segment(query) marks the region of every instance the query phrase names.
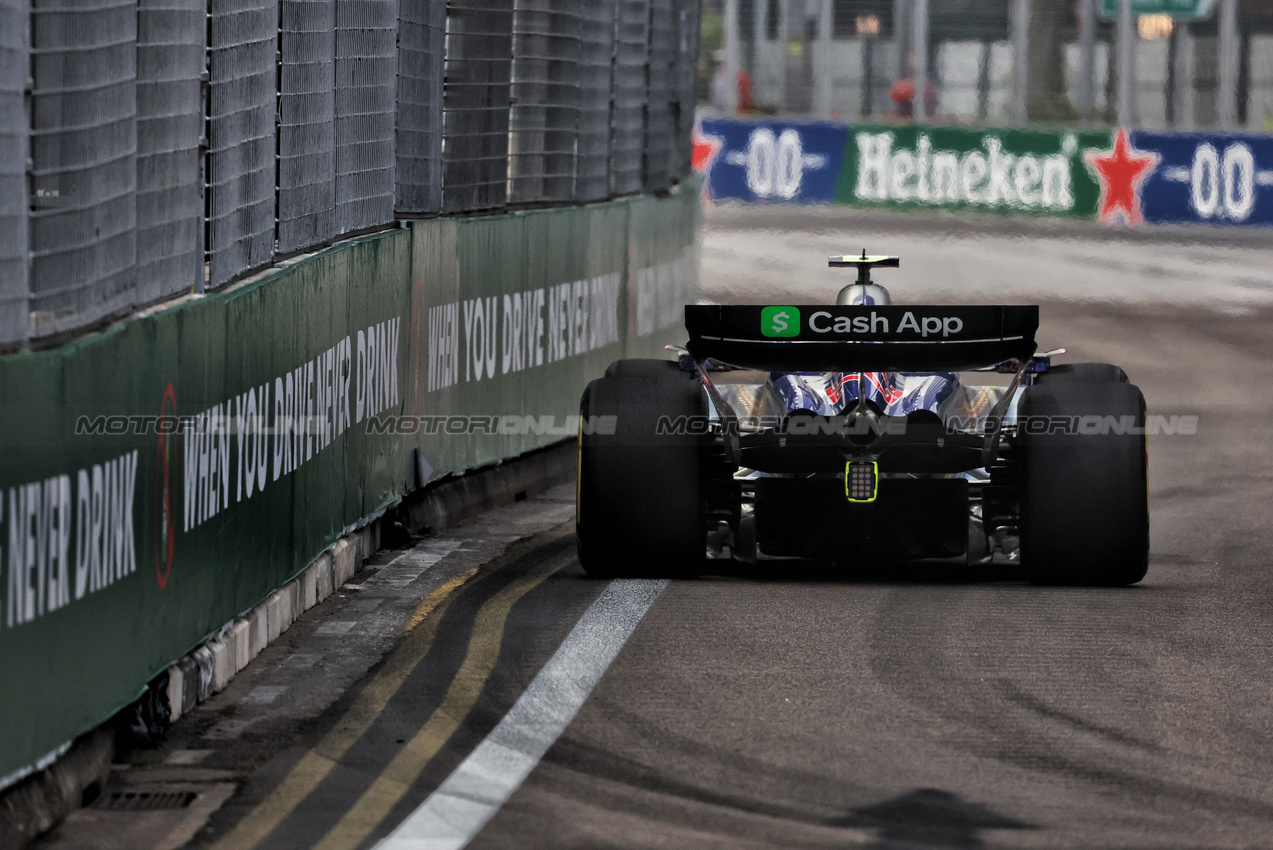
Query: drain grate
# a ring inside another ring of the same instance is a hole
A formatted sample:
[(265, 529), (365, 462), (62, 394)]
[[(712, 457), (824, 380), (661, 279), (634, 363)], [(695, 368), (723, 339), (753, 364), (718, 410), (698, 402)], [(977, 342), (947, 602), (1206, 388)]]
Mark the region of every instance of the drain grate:
[(135, 791), (137, 792), (113, 792), (100, 796), (91, 807), (99, 809), (132, 811), (181, 809), (189, 806), (197, 796), (196, 792), (186, 791), (175, 791), (153, 792)]

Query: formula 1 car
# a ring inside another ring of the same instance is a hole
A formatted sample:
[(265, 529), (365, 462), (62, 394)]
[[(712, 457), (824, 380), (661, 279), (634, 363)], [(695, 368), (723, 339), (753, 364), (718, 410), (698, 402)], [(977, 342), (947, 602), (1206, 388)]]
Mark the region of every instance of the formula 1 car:
[[(887, 291), (871, 279), (871, 268), (900, 266), (899, 258), (863, 255), (830, 258), (830, 266), (857, 268), (857, 280), (841, 290), (834, 305), (686, 306), (688, 339), (677, 360), (620, 360), (588, 385), (582, 397), (576, 524), (579, 561), (591, 576), (693, 576), (711, 568), (710, 556), (740, 560), (804, 558), (837, 565), (932, 558), (971, 565), (1015, 559), (1034, 583), (1120, 586), (1140, 581), (1147, 572), (1149, 533), (1144, 397), (1118, 366), (1098, 363), (1052, 364), (1059, 351), (1037, 353), (1038, 306), (904, 306), (892, 304)], [(1012, 375), (1006, 386), (967, 384), (958, 374), (981, 371)]]

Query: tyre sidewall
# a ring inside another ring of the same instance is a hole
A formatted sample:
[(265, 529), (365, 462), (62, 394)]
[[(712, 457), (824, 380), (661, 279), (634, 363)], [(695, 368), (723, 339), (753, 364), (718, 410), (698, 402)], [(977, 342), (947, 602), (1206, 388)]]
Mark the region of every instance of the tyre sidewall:
[[(1021, 512), (1022, 561), (1034, 581), (1045, 583), (1119, 585), (1137, 582), (1147, 573), (1149, 532), (1144, 398), (1137, 387), (1123, 383), (1075, 382), (1036, 386), (1024, 393), (1019, 414), (1019, 441), (1022, 451)], [(1042, 429), (1025, 423), (1068, 423), (1079, 425), (1065, 433), (1036, 433)], [(1124, 429), (1132, 421), (1136, 427)]]

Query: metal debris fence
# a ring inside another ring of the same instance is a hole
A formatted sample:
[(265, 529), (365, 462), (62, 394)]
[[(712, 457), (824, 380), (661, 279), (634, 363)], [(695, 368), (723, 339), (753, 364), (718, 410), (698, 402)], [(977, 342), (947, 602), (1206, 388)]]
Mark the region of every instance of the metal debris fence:
[(200, 109), (205, 52), (200, 46), (205, 32), (206, 0), (140, 0), (138, 14), (136, 95), (137, 99), (136, 302), (149, 305), (171, 294), (170, 281), (192, 281), (202, 275), (203, 229), (203, 200), (200, 172), (204, 112)]
[(35, 0), (30, 15), (30, 71), (34, 86), (30, 96), (29, 165), (30, 336), (35, 337), (59, 333), (74, 327), (78, 315), (115, 312), (136, 300), (136, 230), (137, 150), (136, 46), (138, 10), (133, 0), (84, 0), (73, 5), (51, 0)]
[(207, 103), (208, 151), (206, 162), (208, 280), (214, 289), (231, 281), (241, 272), (265, 266), (273, 255), (275, 243), (277, 130), (276, 125), (277, 78), (278, 6), (277, 0), (211, 0), (208, 31), (209, 94)]
[(689, 173), (701, 0), (0, 0), (0, 351), (51, 345), (102, 323), (176, 296), (221, 288), (284, 257), (330, 244), (344, 236), (390, 225), (398, 218), (592, 202), (622, 195), (664, 192)]
[(336, 7), (336, 183), (336, 221), (338, 232), (345, 233), (372, 228), (394, 219), (395, 126), (398, 0), (338, 0)]
[(611, 125), (614, 134), (611, 146), (611, 191), (617, 194), (636, 193), (641, 189), (645, 164), (642, 154), (645, 144), (646, 113), (648, 109), (648, 70), (650, 54), (650, 0), (617, 0), (616, 41), (614, 55), (612, 92), (613, 102)]
[(446, 22), (446, 4), (440, 0), (404, 3), (400, 10), (398, 37), (398, 113), (396, 175), (396, 203), (400, 213), (416, 215), (436, 213), (442, 209), (442, 108), (444, 85)]
[(279, 119), (278, 194), (278, 252), (287, 254), (330, 239), (336, 235), (335, 142), (335, 40), (336, 0), (281, 0), (280, 49)]
[(25, 94), (28, 72), (26, 60), (29, 24), (20, 0), (0, 0), (0, 341), (23, 344), (28, 336), (27, 316), (29, 312), (29, 258), (27, 200), (28, 121)]

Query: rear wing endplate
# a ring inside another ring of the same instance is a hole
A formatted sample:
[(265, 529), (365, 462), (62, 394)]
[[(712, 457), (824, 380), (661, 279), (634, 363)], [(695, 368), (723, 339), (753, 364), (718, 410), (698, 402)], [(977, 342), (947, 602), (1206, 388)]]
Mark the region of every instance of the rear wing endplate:
[(690, 338), (687, 351), (700, 363), (709, 358), (740, 367), (769, 371), (960, 371), (993, 365), (1014, 358), (1023, 362), (1035, 353), (1038, 306), (945, 306), (935, 305), (847, 306), (813, 305), (741, 306), (692, 305), (685, 307), (686, 325)]

